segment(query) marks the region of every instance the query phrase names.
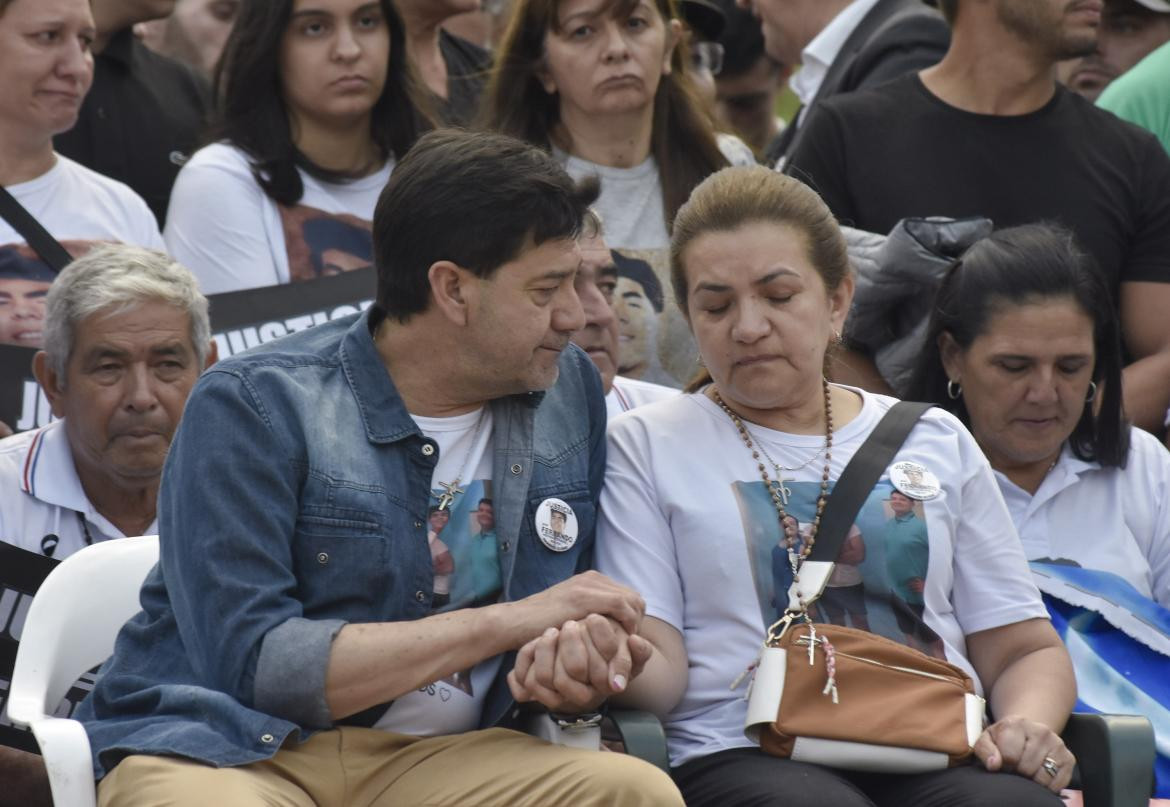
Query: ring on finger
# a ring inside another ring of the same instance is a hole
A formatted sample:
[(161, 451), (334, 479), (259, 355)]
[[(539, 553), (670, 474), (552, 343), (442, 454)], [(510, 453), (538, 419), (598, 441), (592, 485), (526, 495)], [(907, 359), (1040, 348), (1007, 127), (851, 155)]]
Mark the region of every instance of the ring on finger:
[(1052, 757), (1045, 757), (1042, 764), (1042, 768), (1051, 778), (1055, 779), (1059, 775), (1060, 768)]

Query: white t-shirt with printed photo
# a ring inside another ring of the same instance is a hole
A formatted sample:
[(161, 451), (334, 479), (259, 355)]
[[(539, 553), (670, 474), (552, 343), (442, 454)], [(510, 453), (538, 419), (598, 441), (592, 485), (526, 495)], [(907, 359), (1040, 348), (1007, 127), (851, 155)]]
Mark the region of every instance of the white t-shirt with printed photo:
[(279, 205), (264, 192), (253, 175), (250, 159), (242, 150), (228, 143), (214, 143), (197, 151), (179, 173), (170, 199), (164, 235), (169, 251), (195, 274), (205, 295), (300, 281), (372, 265), (371, 221), (377, 201), (394, 167), (393, 158), (370, 176), (341, 183), (324, 182), (299, 169), (305, 193), (297, 204), (290, 207)]
[[(492, 503), (492, 413), (488, 406), (469, 413), (444, 419), (412, 415), (424, 435), (438, 444), (439, 460), (432, 476), (431, 512), (428, 519), (427, 535), (434, 571), (434, 613), (496, 602), (503, 587)], [(486, 694), (500, 669), (501, 657), (496, 656), (398, 698), (376, 724), (375, 728), (417, 736), (433, 736), (467, 732), (478, 727)], [(453, 500), (443, 503), (449, 485)]]
[[(7, 190), (73, 258), (81, 257), (98, 243), (116, 242), (162, 250), (164, 246), (155, 218), (143, 200), (126, 185), (104, 176), (61, 155), (56, 155), (56, 162), (50, 170), (32, 180), (8, 186)], [(7, 221), (0, 219), (0, 303), (13, 298), (36, 300), (43, 309), (44, 295), (56, 274)], [(26, 314), (21, 320), (8, 322), (9, 312), (0, 309), (0, 340), (30, 347), (40, 347), (43, 333), (43, 313), (39, 316)]]
[[(658, 384), (681, 389), (689, 380), (696, 368), (697, 351), (685, 319), (671, 298), (669, 274), (669, 254), (670, 233), (665, 219), (661, 175), (655, 159), (652, 155), (638, 165), (626, 168), (603, 166), (554, 148), (554, 153), (574, 180), (595, 176), (600, 180), (600, 196), (593, 206), (602, 217), (606, 245), (627, 260), (617, 260), (618, 274), (615, 304), (621, 347), (628, 364), (623, 366), (622, 374)], [(751, 151), (741, 140), (729, 134), (719, 134), (717, 140), (720, 149), (730, 164), (738, 166), (756, 164)], [(640, 265), (643, 274), (653, 274), (655, 289), (646, 288), (647, 277), (635, 280), (633, 267)], [(633, 362), (630, 357), (637, 353), (642, 361)]]
[[(597, 569), (643, 594), (648, 613), (681, 631), (689, 657), (688, 689), (665, 723), (672, 765), (725, 749), (753, 745), (743, 734), (747, 702), (729, 686), (758, 656), (767, 627), (782, 613), (791, 576), (777, 513), (753, 459), (729, 417), (704, 394), (692, 394), (638, 408), (609, 421), (607, 478), (602, 494), (596, 553)], [(934, 408), (922, 417), (892, 462), (913, 461), (936, 475), (941, 486), (935, 498), (915, 503), (910, 513), (893, 510), (888, 473), (874, 488), (854, 523), (864, 547), (853, 546), (850, 559), (857, 572), (834, 582), (814, 607), (814, 618), (866, 629), (963, 666), (982, 689), (965, 653), (965, 635), (1046, 615), (992, 471), (973, 438), (955, 417)], [(856, 391), (864, 397), (861, 413), (834, 433), (830, 469), (831, 485), (895, 399)], [(784, 478), (787, 509), (805, 535), (814, 516), (824, 465), (823, 454)], [(748, 424), (752, 435), (780, 465), (796, 468), (824, 446), (824, 436), (787, 434)]]

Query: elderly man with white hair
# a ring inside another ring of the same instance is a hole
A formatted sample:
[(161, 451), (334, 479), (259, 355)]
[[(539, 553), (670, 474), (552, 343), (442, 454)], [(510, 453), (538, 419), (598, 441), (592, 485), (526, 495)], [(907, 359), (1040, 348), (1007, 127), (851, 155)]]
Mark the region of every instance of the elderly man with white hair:
[(45, 427), (0, 440), (0, 541), (60, 559), (95, 541), (156, 532), (156, 497), (164, 459), (190, 390), (201, 371), (217, 357), (211, 338), (207, 303), (190, 272), (160, 252), (115, 243), (94, 250), (69, 265), (54, 282), (47, 295), (43, 350), (34, 357), (34, 372), (50, 403), (56, 420)]

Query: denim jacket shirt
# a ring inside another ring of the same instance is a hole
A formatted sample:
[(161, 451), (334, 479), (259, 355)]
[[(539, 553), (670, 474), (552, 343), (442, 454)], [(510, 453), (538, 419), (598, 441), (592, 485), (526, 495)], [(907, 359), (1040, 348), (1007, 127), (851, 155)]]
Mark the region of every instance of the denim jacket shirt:
[[(160, 561), (141, 588), (142, 611), (123, 628), (96, 688), (78, 710), (92, 743), (98, 779), (129, 754), (179, 755), (217, 766), (239, 765), (269, 758), (294, 731), (303, 736), (333, 726), (323, 693), (331, 642), (345, 623), (414, 620), (431, 614), (433, 571), (426, 530), (432, 470), (438, 459), (438, 446), (420, 434), (375, 349), (366, 313), (315, 327), (218, 363), (201, 377), (190, 397), (164, 469), (159, 499)], [(600, 381), (588, 357), (572, 346), (559, 357), (559, 378), (553, 389), (493, 401), (493, 484), (504, 601), (520, 599), (557, 583), (591, 565), (596, 509), (605, 466), (605, 411)], [(580, 537), (569, 551), (553, 552), (538, 539), (533, 522), (537, 506), (547, 497), (563, 498), (577, 513)], [(486, 699), (481, 725), (498, 724), (514, 705), (504, 679), (512, 657), (508, 657)], [(385, 707), (375, 707), (345, 722), (371, 725)]]

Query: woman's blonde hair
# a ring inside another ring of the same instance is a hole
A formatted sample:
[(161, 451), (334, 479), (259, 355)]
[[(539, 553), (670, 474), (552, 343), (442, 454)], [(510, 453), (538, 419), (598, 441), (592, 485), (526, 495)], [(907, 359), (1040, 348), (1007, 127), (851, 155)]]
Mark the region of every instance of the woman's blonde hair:
[[(799, 181), (762, 166), (725, 168), (711, 175), (696, 187), (688, 200), (680, 209), (674, 223), (670, 252), (670, 269), (672, 289), (679, 309), (689, 321), (688, 286), (685, 263), (686, 251), (694, 240), (706, 233), (732, 231), (751, 223), (771, 223), (790, 227), (802, 235), (807, 256), (821, 278), (827, 292), (832, 293), (851, 272), (846, 244), (838, 223), (824, 202), (814, 191)], [(711, 381), (704, 370), (688, 385), (687, 390), (692, 391)]]

